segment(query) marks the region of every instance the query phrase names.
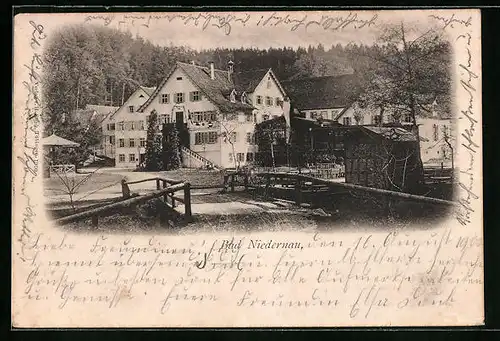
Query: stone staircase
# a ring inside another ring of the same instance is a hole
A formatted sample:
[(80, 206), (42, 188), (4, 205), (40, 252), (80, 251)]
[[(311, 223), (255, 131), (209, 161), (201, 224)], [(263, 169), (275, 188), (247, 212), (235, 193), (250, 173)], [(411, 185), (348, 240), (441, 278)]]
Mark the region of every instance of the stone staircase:
[(220, 167), (210, 160), (186, 147), (181, 146), (181, 150), (183, 158), (183, 166), (185, 167), (192, 168), (211, 167), (216, 170), (220, 170)]

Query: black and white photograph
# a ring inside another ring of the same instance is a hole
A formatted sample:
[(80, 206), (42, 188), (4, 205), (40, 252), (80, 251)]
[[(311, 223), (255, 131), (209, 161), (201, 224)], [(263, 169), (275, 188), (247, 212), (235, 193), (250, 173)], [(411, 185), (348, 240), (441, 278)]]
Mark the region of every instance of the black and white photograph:
[[(197, 327), (474, 325), (483, 323), (480, 11), (462, 10), (211, 12), (22, 13), (15, 17), (14, 43), (13, 242), (13, 323), (23, 327)], [(214, 312), (209, 316), (192, 314), (200, 310)]]

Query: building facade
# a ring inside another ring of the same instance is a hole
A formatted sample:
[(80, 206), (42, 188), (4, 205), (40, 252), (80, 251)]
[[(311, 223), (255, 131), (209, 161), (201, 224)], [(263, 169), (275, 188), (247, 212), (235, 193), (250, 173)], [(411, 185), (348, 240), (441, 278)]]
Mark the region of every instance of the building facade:
[(257, 148), (254, 137), (255, 123), (275, 116), (290, 115), (285, 104), (286, 96), (271, 70), (242, 73), (235, 73), (231, 62), (226, 70), (215, 69), (214, 65), (204, 66), (178, 62), (150, 97), (139, 110), (147, 117), (154, 111), (158, 116), (160, 125), (166, 123), (175, 123), (180, 135), (183, 165), (187, 167), (200, 164), (194, 160), (206, 160), (205, 165), (210, 163), (219, 168), (229, 168), (241, 166), (253, 162)]
[(144, 158), (146, 142), (147, 123), (145, 114), (138, 111), (139, 107), (145, 103), (153, 92), (155, 88), (139, 87), (115, 113), (111, 117), (105, 128), (109, 135), (109, 144), (111, 149), (114, 149), (115, 167), (120, 168), (136, 168)]

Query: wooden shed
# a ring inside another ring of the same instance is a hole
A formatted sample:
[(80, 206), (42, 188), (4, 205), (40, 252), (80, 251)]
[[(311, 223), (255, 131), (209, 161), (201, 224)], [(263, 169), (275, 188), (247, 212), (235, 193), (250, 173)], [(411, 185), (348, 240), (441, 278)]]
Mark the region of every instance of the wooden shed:
[(419, 160), (419, 148), (415, 134), (400, 127), (355, 126), (345, 127), (344, 141), (345, 155), (345, 182), (364, 186), (404, 192), (416, 192), (422, 183), (423, 175)]

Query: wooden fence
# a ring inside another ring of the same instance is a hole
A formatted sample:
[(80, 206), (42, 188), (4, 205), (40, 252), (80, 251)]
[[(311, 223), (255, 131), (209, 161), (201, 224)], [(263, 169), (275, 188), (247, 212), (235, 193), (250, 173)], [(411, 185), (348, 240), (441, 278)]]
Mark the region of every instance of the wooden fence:
[[(113, 214), (114, 212), (140, 204), (156, 198), (163, 198), (163, 202), (173, 210), (176, 206), (176, 202), (184, 203), (184, 219), (189, 222), (192, 218), (191, 201), (191, 184), (180, 181), (156, 177), (143, 180), (128, 182), (122, 179), (122, 201), (103, 206), (79, 213), (63, 217), (56, 220), (57, 223), (62, 225), (91, 218), (94, 226), (98, 226), (98, 218), (101, 216), (107, 216)], [(150, 181), (156, 181), (156, 191), (143, 195), (137, 195), (131, 194), (129, 186), (130, 185)], [(182, 197), (174, 195), (180, 191), (184, 193)]]

